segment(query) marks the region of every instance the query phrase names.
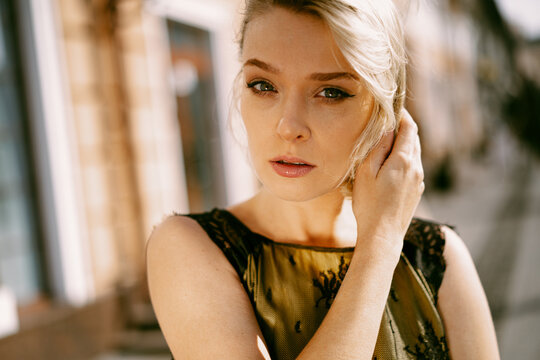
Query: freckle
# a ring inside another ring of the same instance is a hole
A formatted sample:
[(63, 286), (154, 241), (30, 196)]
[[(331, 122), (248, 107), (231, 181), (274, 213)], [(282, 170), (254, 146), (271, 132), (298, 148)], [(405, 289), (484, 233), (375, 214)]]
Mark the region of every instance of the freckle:
[(301, 325), (300, 321), (297, 321), (295, 325), (295, 330), (298, 334), (299, 333), (301, 332)]
[(290, 255), (289, 260), (290, 262), (293, 266), (297, 264), (296, 263), (292, 255)]

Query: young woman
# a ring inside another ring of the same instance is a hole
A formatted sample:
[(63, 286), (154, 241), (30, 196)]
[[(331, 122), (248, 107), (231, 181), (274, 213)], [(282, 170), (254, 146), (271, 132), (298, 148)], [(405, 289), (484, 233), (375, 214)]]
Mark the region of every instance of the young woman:
[(240, 94), (240, 110), (247, 134), (250, 159), (262, 185), (260, 192), (244, 203), (206, 213), (169, 217), (154, 230), (147, 247), (148, 278), (152, 301), (163, 332), (175, 359), (449, 359), (495, 359), (499, 358), (494, 329), (486, 299), (470, 256), (461, 239), (447, 226), (412, 218), (424, 188), (417, 125), (402, 107), (405, 90), (405, 53), (401, 26), (390, 0), (247, 0), (240, 40), (242, 90)]

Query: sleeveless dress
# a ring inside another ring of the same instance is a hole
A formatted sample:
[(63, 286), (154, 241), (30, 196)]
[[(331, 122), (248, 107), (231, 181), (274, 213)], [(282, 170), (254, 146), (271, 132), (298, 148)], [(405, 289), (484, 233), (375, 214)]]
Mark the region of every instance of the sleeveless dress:
[[(227, 210), (215, 209), (201, 214), (189, 214), (206, 232), (210, 238), (222, 251), (237, 272), (250, 299), (272, 360), (284, 360), (295, 359), (312, 337), (328, 311), (346, 274), (353, 253), (354, 247), (338, 248), (321, 247), (277, 242), (254, 232)], [(376, 360), (397, 359), (449, 359), (443, 323), (436, 307), (438, 290), (442, 280), (445, 268), (443, 253), (445, 241), (440, 224), (414, 218), (411, 223), (404, 240), (402, 254), (394, 273), (390, 291), (383, 315), (373, 356)]]

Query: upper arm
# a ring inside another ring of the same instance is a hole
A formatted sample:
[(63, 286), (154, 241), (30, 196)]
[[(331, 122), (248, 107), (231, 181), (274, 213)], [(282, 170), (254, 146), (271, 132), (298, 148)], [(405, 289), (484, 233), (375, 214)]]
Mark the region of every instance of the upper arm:
[(174, 357), (178, 359), (263, 359), (266, 347), (249, 299), (236, 272), (224, 255), (195, 221), (187, 217), (171, 216), (154, 230), (148, 242), (146, 251), (148, 282), (152, 303), (162, 331)]
[(440, 289), (438, 306), (444, 323), (450, 352), (452, 359), (499, 359), (496, 336), (487, 300), (475, 267), (468, 250), (460, 237), (450, 229), (444, 226), (443, 230), (446, 236), (446, 242), (444, 253), (446, 264), (446, 269)]

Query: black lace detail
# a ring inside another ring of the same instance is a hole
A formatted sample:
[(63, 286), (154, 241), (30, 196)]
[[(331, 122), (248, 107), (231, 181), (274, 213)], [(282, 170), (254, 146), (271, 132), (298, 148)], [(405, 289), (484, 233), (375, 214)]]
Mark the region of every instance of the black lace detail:
[[(190, 214), (184, 215), (197, 221), (198, 223), (208, 235), (211, 240), (220, 248), (228, 260), (233, 266), (241, 279), (243, 280), (247, 265), (248, 256), (252, 254), (256, 255), (258, 252), (254, 242), (245, 239), (253, 234), (244, 226), (237, 225), (238, 220), (225, 211), (214, 209), (212, 211), (198, 214)], [(245, 281), (241, 281), (245, 288), (251, 294)], [(176, 213), (173, 215), (182, 215)]]
[(336, 296), (341, 284), (344, 279), (349, 266), (345, 261), (343, 256), (341, 256), (339, 268), (337, 272), (331, 269), (324, 272), (320, 272), (320, 279), (313, 278), (313, 285), (318, 288), (319, 288), (322, 294), (320, 298), (316, 302), (316, 307), (318, 307), (320, 301), (325, 299), (326, 308), (330, 308), (333, 301)]
[(289, 260), (292, 266), (295, 266), (296, 264), (296, 263), (293, 256), (291, 254), (289, 257)]
[(414, 345), (414, 349), (411, 349), (410, 345), (407, 345), (404, 350), (418, 360), (450, 360), (450, 358), (445, 336), (438, 337), (433, 328), (432, 324), (429, 322), (424, 322), (424, 332), (418, 336), (418, 343)]
[(411, 223), (405, 237), (403, 252), (413, 267), (419, 270), (423, 275), (427, 281), (434, 296), (434, 301), (437, 305), (437, 294), (442, 281), (446, 265), (443, 254), (445, 243), (445, 237), (440, 224), (426, 221), (414, 218)]
[(399, 302), (399, 299), (394, 289), (392, 288), (391, 287), (389, 294), (391, 299), (395, 302)]

